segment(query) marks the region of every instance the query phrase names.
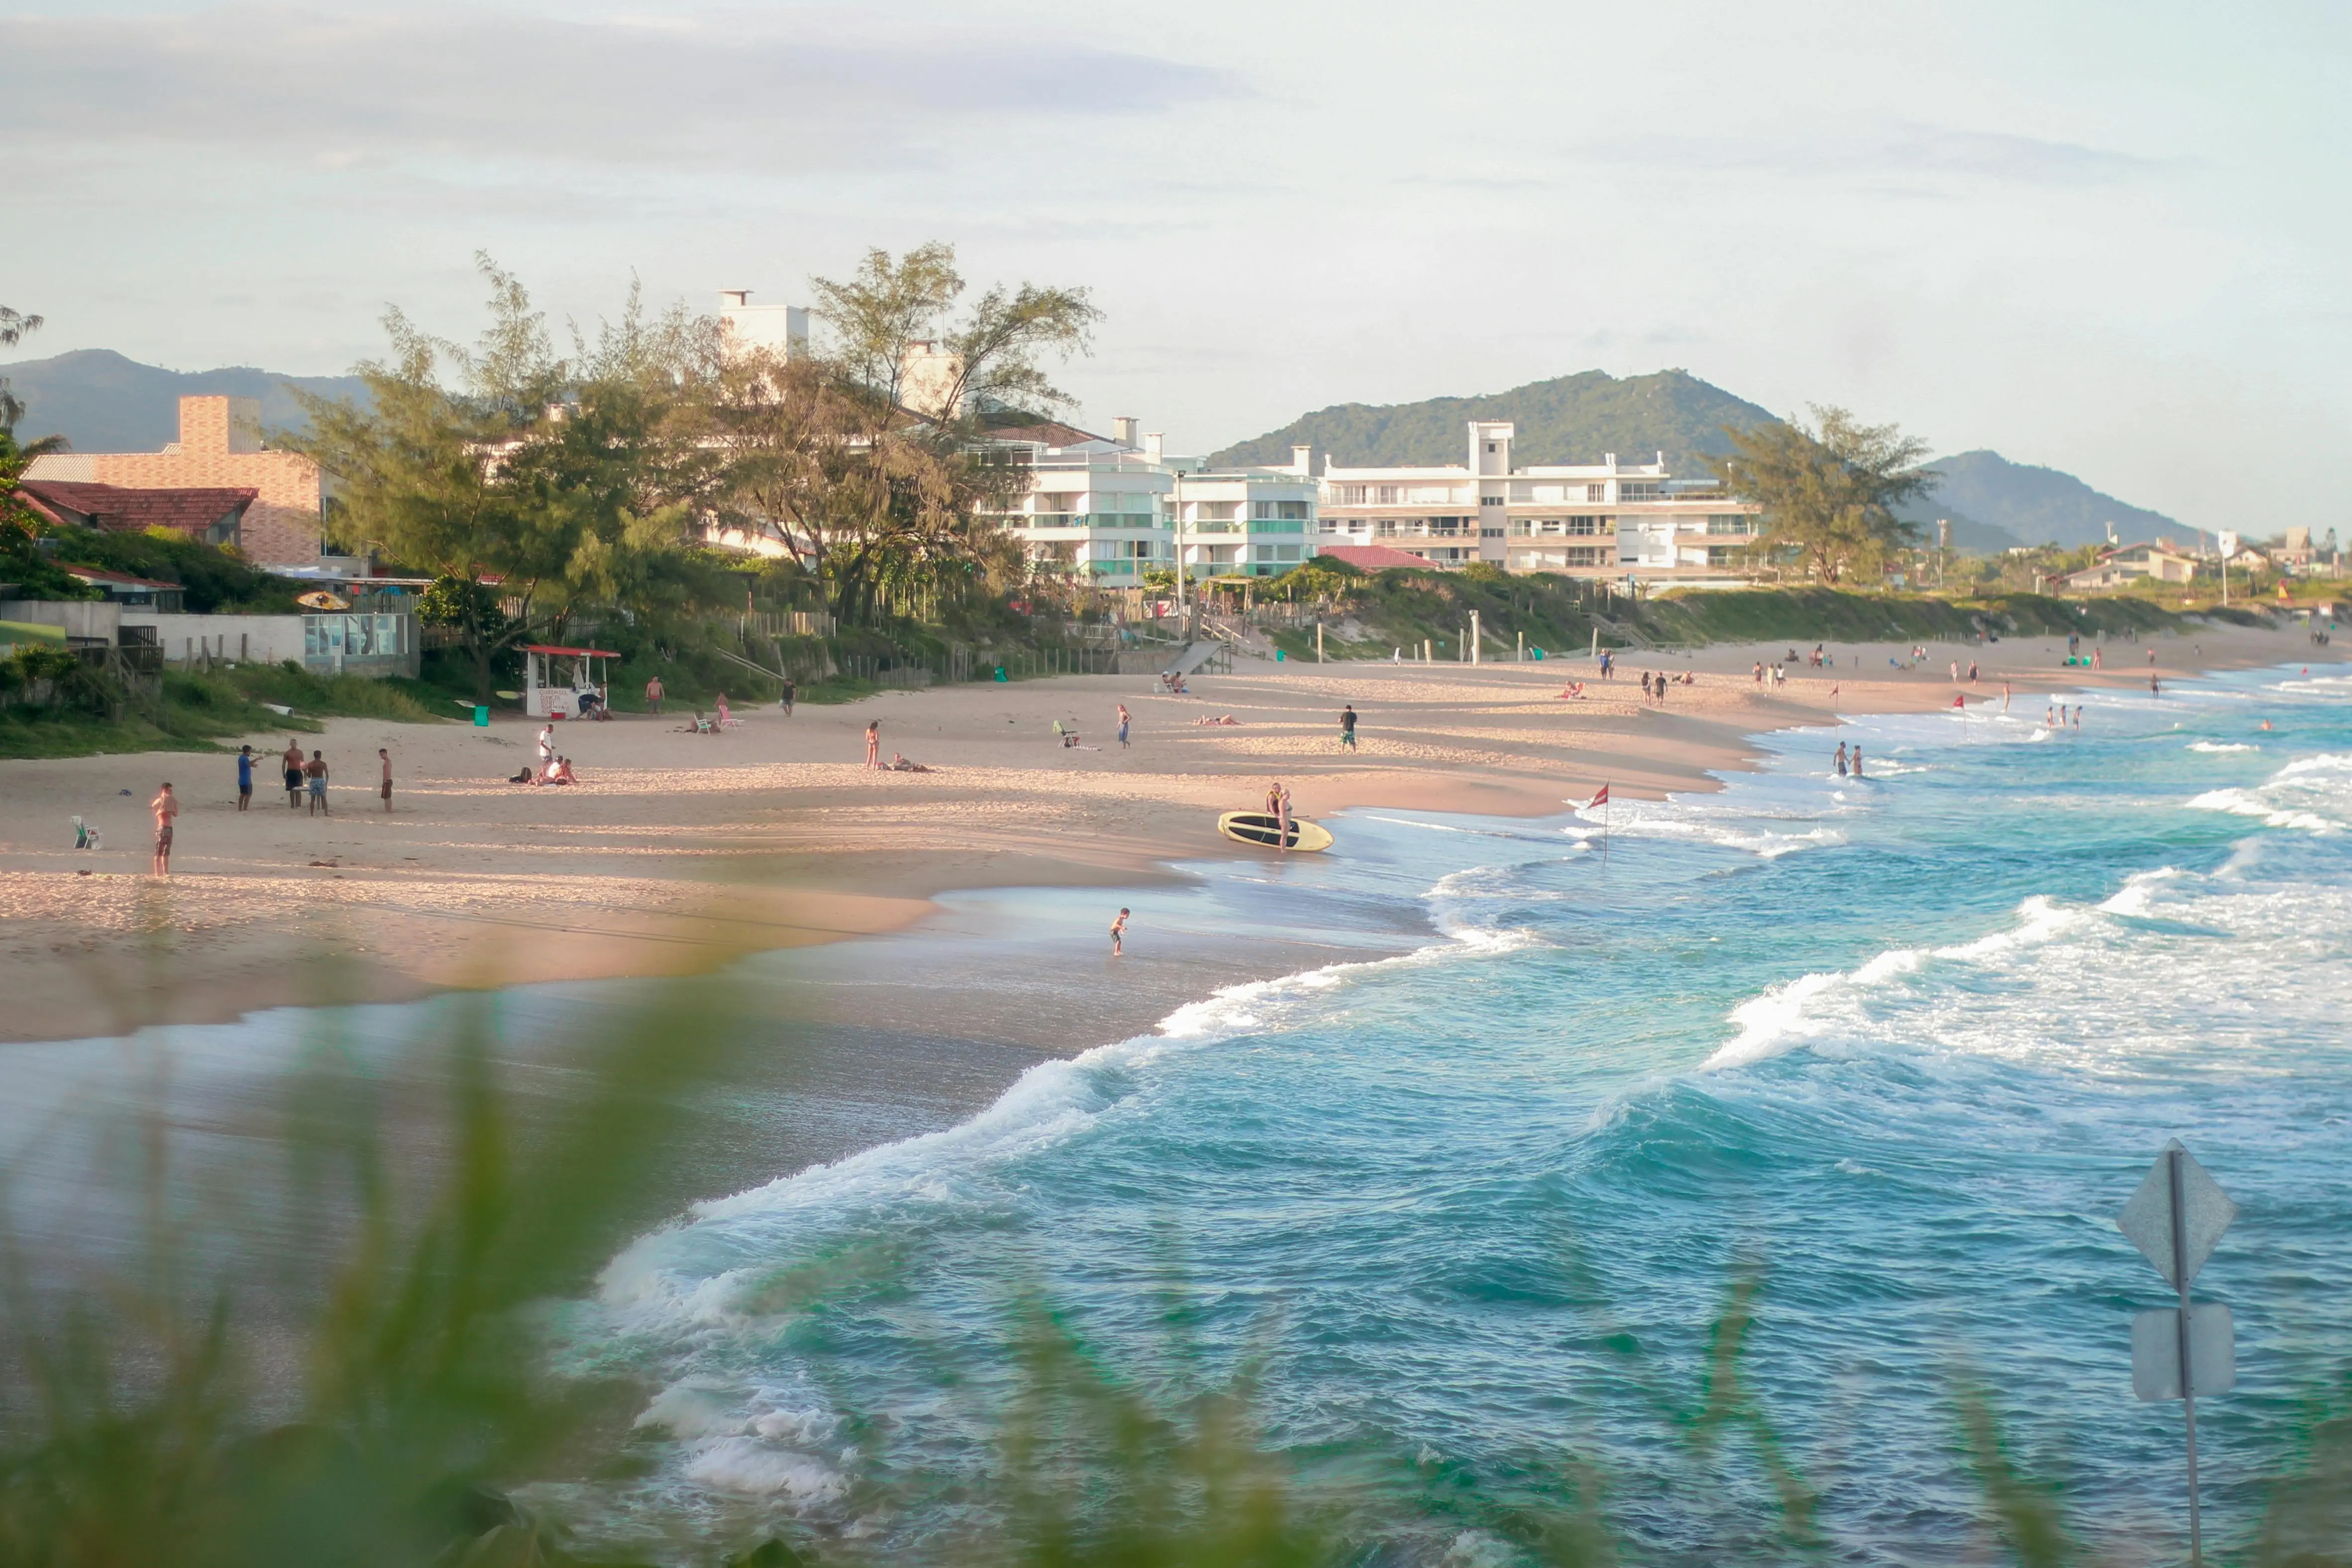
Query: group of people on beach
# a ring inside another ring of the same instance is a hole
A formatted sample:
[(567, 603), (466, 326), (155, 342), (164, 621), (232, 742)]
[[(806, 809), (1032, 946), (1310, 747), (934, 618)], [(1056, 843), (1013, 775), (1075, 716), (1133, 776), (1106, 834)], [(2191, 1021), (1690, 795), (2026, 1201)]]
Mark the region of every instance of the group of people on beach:
[[(283, 782), (291, 810), (302, 810), (307, 798), (310, 815), (332, 815), (327, 791), (331, 771), (320, 749), (312, 749), (306, 758), (299, 739), (291, 738), (280, 758)], [(156, 876), (168, 876), (181, 804), (172, 782), (164, 780), (149, 806), (154, 824), (152, 872)], [(258, 759), (250, 743), (240, 747), (235, 758), (237, 812), (249, 811), (254, 790), (254, 769)], [(393, 767), (388, 749), (380, 747), (381, 796), (385, 812), (392, 810)], [(78, 841), (78, 847), (89, 847), (91, 840), (86, 831)]]

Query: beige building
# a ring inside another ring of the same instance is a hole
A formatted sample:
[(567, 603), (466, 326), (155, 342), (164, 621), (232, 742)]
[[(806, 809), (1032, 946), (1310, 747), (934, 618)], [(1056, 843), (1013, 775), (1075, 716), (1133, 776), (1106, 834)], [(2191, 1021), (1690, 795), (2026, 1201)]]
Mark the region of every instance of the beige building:
[(189, 396), (179, 399), (179, 440), (158, 452), (119, 454), (63, 453), (39, 457), (27, 468), (26, 479), (109, 486), (126, 490), (249, 489), (256, 493), (236, 528), (239, 548), (249, 561), (267, 567), (349, 567), (349, 559), (326, 555), (321, 526), (323, 493), (320, 470), (308, 456), (267, 449), (260, 436), (258, 405), (255, 400), (225, 396)]
[(1328, 460), (1321, 479), (1318, 538), (1323, 547), (1383, 546), (1444, 567), (1484, 560), (1513, 570), (1687, 579), (1743, 576), (1755, 538), (1757, 507), (1728, 498), (1713, 480), (1676, 481), (1663, 464), (1623, 465), (1611, 453), (1600, 464), (1518, 467), (1513, 462), (1514, 425), (1507, 421), (1467, 422), (1467, 464), (1407, 467), (1340, 467)]

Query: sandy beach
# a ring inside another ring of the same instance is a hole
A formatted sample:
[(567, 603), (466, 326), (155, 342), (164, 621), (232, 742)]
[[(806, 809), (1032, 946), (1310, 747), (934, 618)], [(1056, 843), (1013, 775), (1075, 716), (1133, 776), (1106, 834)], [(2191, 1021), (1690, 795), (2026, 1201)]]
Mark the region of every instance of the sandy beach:
[[(17, 1041), (116, 1034), (149, 1022), (224, 1020), (273, 1004), (411, 998), (446, 988), (700, 971), (746, 950), (811, 946), (909, 926), (948, 889), (1026, 885), (1094, 890), (1107, 924), (1119, 892), (1167, 881), (1171, 861), (1252, 854), (1214, 833), (1216, 812), (1255, 805), (1278, 779), (1310, 819), (1365, 805), (1502, 816), (1555, 815), (1606, 781), (1620, 797), (1701, 789), (1744, 760), (1746, 736), (1855, 714), (1980, 705), (2102, 686), (2134, 689), (2210, 669), (2341, 656), (2294, 633), (2211, 628), (2200, 638), (2109, 643), (2104, 670), (2066, 669), (2053, 639), (1933, 647), (1910, 669), (1903, 645), (1832, 645), (1830, 668), (1792, 667), (1784, 685), (1757, 685), (1753, 664), (1787, 654), (1786, 644), (1626, 653), (1607, 684), (1581, 659), (1520, 664), (1275, 664), (1250, 660), (1170, 697), (1148, 676), (1091, 676), (887, 694), (840, 706), (737, 707), (738, 727), (717, 737), (686, 733), (679, 715), (556, 727), (583, 784), (547, 789), (503, 782), (531, 757), (537, 725), (504, 718), (487, 729), (338, 718), (302, 744), (323, 750), (335, 774), (331, 817), (291, 810), (273, 785), (285, 736), (257, 735), (255, 801), (237, 812), (231, 758), (178, 753), (0, 763), (0, 980), (11, 999), (0, 1033)], [(168, 778), (184, 803), (169, 881), (150, 877), (147, 801)], [(901, 752), (931, 772), (870, 772), (862, 762), (866, 723), (879, 721), (883, 758)], [(1693, 679), (1645, 706), (1636, 683), (1645, 669)], [(397, 784), (389, 814), (376, 799), (377, 747), (392, 750)], [(1225, 974), (1277, 972), (1291, 956), (1235, 954)], [(1349, 702), (1361, 716), (1359, 750), (1339, 747), (1338, 714)], [(103, 831), (101, 852), (72, 849), (73, 815)], [(1088, 1030), (1057, 1028), (1032, 1045), (1074, 1050)], [(1130, 746), (1116, 742), (1116, 706), (1134, 715)], [(1055, 721), (1078, 731), (1078, 747), (1057, 742)]]

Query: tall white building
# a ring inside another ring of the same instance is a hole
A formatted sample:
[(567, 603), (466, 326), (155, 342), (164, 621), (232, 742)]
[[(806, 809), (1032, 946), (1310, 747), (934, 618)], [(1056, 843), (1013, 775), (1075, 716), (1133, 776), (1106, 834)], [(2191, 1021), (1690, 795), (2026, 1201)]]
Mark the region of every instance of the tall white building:
[(1694, 578), (1741, 574), (1754, 540), (1756, 507), (1728, 498), (1715, 480), (1675, 481), (1663, 464), (1621, 465), (1613, 453), (1596, 465), (1515, 467), (1511, 457), (1515, 427), (1508, 422), (1472, 421), (1466, 424), (1467, 464), (1406, 467), (1340, 467), (1328, 459), (1321, 481), (1318, 541), (1325, 545), (1382, 545), (1446, 567), (1481, 559), (1514, 570)]
[(992, 433), (1027, 471), (1025, 492), (1002, 522), (1021, 538), (1030, 559), (1056, 563), (1105, 587), (1140, 586), (1145, 570), (1172, 570), (1181, 549), (1188, 577), (1272, 576), (1314, 556), (1318, 537), (1318, 486), (1308, 470), (1307, 449), (1297, 448), (1290, 467), (1210, 469), (1204, 459), (1166, 455), (1158, 434), (1138, 434), (1138, 421), (1120, 417), (1108, 438), (1058, 424)]
[(809, 310), (801, 307), (750, 304), (751, 290), (720, 290), (719, 315), (721, 353), (730, 355), (757, 350), (787, 360), (800, 359), (809, 351)]

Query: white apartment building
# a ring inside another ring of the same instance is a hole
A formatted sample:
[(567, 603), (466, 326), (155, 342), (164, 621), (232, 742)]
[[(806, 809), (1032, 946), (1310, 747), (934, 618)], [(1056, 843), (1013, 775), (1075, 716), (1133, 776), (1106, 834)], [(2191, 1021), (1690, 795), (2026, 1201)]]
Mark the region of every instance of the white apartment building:
[(1445, 567), (1480, 559), (1512, 570), (1694, 578), (1741, 575), (1754, 540), (1756, 507), (1730, 499), (1714, 480), (1675, 481), (1663, 462), (1623, 466), (1612, 453), (1597, 465), (1514, 467), (1512, 423), (1474, 420), (1466, 424), (1468, 464), (1412, 467), (1339, 467), (1327, 457), (1321, 486), (1318, 539), (1324, 545), (1381, 545)]
[(994, 434), (1028, 471), (1027, 489), (1003, 524), (1021, 538), (1030, 559), (1055, 563), (1107, 587), (1139, 586), (1146, 569), (1172, 570), (1181, 550), (1188, 578), (1276, 575), (1313, 556), (1318, 537), (1318, 486), (1309, 471), (1307, 448), (1296, 448), (1290, 467), (1211, 469), (1202, 458), (1166, 455), (1159, 434), (1138, 434), (1136, 419), (1119, 418), (1109, 439), (1057, 424)]

